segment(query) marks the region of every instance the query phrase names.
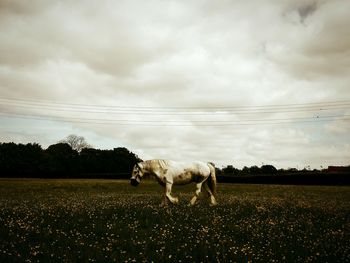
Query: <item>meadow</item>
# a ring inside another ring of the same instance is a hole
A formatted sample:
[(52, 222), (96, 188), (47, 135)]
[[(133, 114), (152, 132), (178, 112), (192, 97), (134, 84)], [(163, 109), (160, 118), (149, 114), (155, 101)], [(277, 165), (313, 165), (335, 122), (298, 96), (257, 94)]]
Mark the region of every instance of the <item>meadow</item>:
[(203, 194), (196, 206), (188, 208), (187, 204), (193, 193), (194, 185), (174, 188), (174, 195), (180, 198), (179, 205), (160, 208), (162, 188), (153, 181), (144, 181), (136, 188), (130, 186), (128, 181), (114, 180), (46, 180), (34, 179), (12, 180), (0, 179), (0, 262), (246, 262), (350, 262), (350, 186), (302, 186), (219, 184), (217, 196), (219, 205), (211, 208)]

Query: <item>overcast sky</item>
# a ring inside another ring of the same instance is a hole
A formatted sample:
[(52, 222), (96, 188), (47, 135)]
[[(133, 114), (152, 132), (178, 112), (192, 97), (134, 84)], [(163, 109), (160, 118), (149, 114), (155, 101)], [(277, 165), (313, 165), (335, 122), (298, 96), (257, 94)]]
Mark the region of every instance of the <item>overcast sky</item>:
[(21, 143), (38, 142), (45, 148), (72, 134), (83, 136), (94, 148), (107, 149), (126, 147), (143, 159), (157, 158), (210, 161), (220, 166), (231, 164), (237, 167), (268, 164), (281, 168), (310, 166), (315, 169), (329, 165), (350, 165), (350, 1), (325, 0), (315, 1), (280, 0), (164, 1), (159, 0), (139, 1), (134, 0), (120, 1), (109, 0), (92, 1), (0, 0), (0, 141)]

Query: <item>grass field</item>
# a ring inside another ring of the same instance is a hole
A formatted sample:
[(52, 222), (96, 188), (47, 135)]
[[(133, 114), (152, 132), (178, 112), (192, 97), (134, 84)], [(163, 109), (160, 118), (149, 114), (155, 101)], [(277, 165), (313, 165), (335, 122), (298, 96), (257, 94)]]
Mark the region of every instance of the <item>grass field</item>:
[(180, 198), (180, 205), (160, 208), (162, 188), (151, 181), (142, 182), (138, 188), (129, 186), (129, 181), (102, 180), (9, 180), (1, 179), (0, 184), (0, 262), (161, 262), (350, 262), (350, 187), (253, 185), (218, 184), (218, 206), (210, 208), (204, 195), (195, 207), (187, 207), (194, 185), (174, 188), (174, 194)]

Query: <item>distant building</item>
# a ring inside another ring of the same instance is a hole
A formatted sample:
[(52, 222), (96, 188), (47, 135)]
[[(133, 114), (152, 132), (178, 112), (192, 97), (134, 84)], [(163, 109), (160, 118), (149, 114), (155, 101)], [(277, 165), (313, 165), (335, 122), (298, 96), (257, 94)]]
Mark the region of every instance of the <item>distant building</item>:
[(328, 166), (327, 172), (330, 173), (345, 173), (350, 172), (350, 166)]

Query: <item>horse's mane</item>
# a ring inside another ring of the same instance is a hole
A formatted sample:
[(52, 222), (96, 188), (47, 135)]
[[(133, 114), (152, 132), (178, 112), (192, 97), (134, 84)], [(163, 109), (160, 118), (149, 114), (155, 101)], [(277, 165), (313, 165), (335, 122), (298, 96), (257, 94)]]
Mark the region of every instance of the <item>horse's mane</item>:
[(153, 168), (158, 166), (163, 169), (167, 169), (168, 165), (169, 167), (169, 162), (168, 160), (158, 159), (154, 159), (152, 160), (148, 160), (143, 162), (145, 168), (148, 169)]

